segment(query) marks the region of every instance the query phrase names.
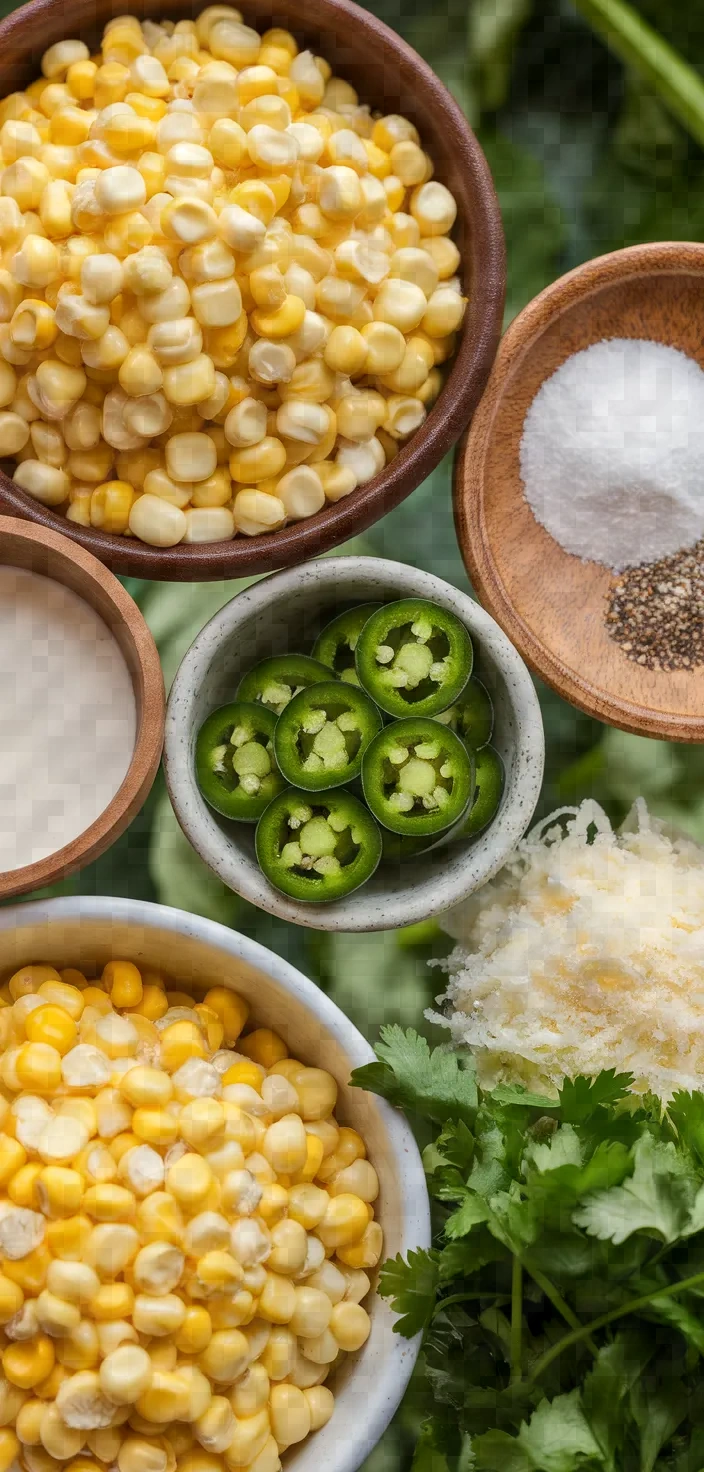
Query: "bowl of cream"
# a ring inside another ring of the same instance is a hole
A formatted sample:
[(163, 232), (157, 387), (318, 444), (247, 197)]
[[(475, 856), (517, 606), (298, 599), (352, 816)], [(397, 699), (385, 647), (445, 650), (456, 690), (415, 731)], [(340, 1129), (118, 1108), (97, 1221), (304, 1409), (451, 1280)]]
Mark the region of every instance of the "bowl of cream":
[(91, 555), (61, 535), (15, 519), (0, 517), (0, 686), (5, 694), (0, 709), (0, 899), (16, 895), (53, 883), (98, 857), (123, 832), (146, 798), (158, 768), (163, 738), (164, 708), (163, 680), (156, 645), (136, 604), (115, 577)]

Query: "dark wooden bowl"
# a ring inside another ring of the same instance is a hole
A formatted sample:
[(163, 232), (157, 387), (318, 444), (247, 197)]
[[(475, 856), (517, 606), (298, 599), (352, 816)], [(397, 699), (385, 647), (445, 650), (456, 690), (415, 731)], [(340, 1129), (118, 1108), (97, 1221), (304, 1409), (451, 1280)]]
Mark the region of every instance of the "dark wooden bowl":
[[(483, 391), (499, 342), (505, 290), (505, 249), (499, 208), (485, 156), (459, 107), (426, 63), (387, 26), (350, 0), (276, 0), (244, 0), (245, 19), (261, 31), (272, 24), (286, 26), (305, 44), (327, 58), (337, 74), (353, 83), (363, 101), (384, 112), (399, 112), (413, 119), (436, 166), (436, 175), (454, 194), (458, 207), (456, 238), (462, 252), (465, 286), (470, 298), (457, 351), (443, 391), (420, 431), (379, 475), (346, 498), (309, 519), (270, 534), (218, 543), (157, 549), (137, 541), (78, 527), (35, 501), (0, 471), (0, 509), (62, 532), (85, 547), (117, 573), (163, 580), (201, 581), (265, 573), (309, 559), (365, 530), (413, 491), (449, 451), (467, 425)], [(24, 86), (38, 75), (43, 50), (61, 38), (79, 36), (89, 42), (98, 41), (105, 22), (126, 10), (141, 16), (177, 18), (197, 16), (207, 0), (136, 0), (128, 5), (111, 0), (32, 0), (0, 22), (0, 97)]]
[(526, 413), (542, 383), (572, 354), (604, 338), (650, 338), (686, 352), (704, 368), (701, 315), (704, 298), (704, 245), (697, 243), (657, 243), (633, 247), (592, 260), (556, 281), (530, 303), (514, 321), (504, 337), (480, 407), (456, 461), (455, 476), (455, 522), (461, 551), (473, 584), (481, 600), (528, 663), (560, 695), (598, 719), (633, 733), (677, 741), (704, 742), (704, 669), (650, 670), (631, 660), (608, 634), (604, 620), (608, 595), (617, 578), (607, 568), (565, 552), (536, 520), (525, 498), (519, 465), (519, 447)]
[(0, 900), (39, 889), (63, 879), (100, 856), (121, 834), (141, 808), (150, 791), (159, 765), (163, 745), (165, 706), (164, 683), (157, 649), (153, 638), (135, 602), (109, 570), (86, 551), (52, 530), (0, 516), (0, 563), (41, 575), (65, 586), (91, 606), (107, 626), (121, 650), (131, 676), (137, 715), (135, 743), (129, 768), (118, 791), (98, 818), (71, 842), (37, 862), (0, 873)]

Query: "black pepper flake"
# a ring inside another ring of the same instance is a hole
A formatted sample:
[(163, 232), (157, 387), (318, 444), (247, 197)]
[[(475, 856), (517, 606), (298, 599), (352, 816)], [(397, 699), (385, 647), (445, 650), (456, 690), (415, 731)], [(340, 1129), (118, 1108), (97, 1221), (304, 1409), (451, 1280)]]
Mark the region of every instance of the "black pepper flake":
[(667, 671), (690, 669), (704, 664), (704, 538), (690, 550), (676, 553), (655, 563), (626, 570), (610, 590), (605, 620), (608, 633), (620, 646), (627, 657), (643, 667)]

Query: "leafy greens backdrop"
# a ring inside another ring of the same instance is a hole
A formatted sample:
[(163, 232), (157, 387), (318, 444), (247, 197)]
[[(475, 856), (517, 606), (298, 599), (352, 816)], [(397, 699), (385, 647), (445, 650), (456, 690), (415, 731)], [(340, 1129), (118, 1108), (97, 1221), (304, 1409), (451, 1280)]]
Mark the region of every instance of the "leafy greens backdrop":
[[(620, 0), (465, 0), (375, 0), (369, 7), (415, 46), (446, 82), (478, 131), (492, 169), (502, 208), (508, 248), (507, 321), (555, 276), (597, 253), (651, 239), (701, 239), (704, 225), (704, 90), (696, 74), (704, 72), (704, 0), (639, 0), (638, 16), (655, 28), (694, 68), (694, 98), (686, 129), (660, 98), (668, 93), (668, 54), (656, 92), (646, 68), (619, 60), (601, 41), (585, 15), (603, 31), (602, 19), (620, 22)], [(50, 891), (116, 894), (155, 900), (206, 915), (261, 940), (315, 978), (373, 1041), (384, 1021), (418, 1026), (435, 989), (427, 961), (450, 947), (434, 926), (378, 935), (319, 935), (264, 916), (225, 889), (201, 864), (178, 829), (160, 777), (144, 810), (110, 852), (76, 878)], [(634, 738), (585, 717), (543, 687), (539, 689), (547, 737), (547, 769), (540, 810), (594, 795), (616, 819), (642, 793), (654, 811), (672, 819), (704, 842), (704, 750)], [(346, 549), (415, 562), (422, 547), (424, 567), (463, 588), (468, 586), (452, 528), (449, 459), (399, 509)], [(127, 581), (158, 642), (168, 687), (183, 654), (204, 623), (245, 584), (241, 582), (178, 586)], [(371, 1458), (366, 1472), (390, 1472), (409, 1463), (422, 1413), (423, 1388), (415, 1384), (395, 1422)]]

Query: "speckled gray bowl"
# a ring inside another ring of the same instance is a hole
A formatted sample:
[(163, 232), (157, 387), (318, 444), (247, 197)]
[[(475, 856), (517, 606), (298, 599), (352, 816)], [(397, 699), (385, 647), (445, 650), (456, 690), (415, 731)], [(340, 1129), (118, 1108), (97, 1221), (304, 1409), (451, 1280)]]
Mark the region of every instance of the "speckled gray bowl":
[[(501, 867), (530, 823), (540, 790), (544, 757), (544, 737), (539, 705), (528, 669), (497, 624), (475, 601), (439, 578), (400, 563), (369, 557), (348, 556), (315, 561), (278, 573), (244, 590), (209, 621), (184, 657), (173, 684), (167, 710), (164, 758), (167, 786), (181, 828), (205, 863), (234, 891), (261, 908), (293, 923), (321, 930), (366, 931), (398, 927), (442, 913), (472, 893)], [(254, 854), (254, 828), (222, 819), (205, 804), (195, 780), (194, 751), (198, 729), (213, 709), (232, 700), (242, 675), (258, 660), (284, 651), (309, 651), (320, 629), (338, 612), (355, 603), (411, 596), (428, 598), (459, 616), (473, 637), (476, 669), (490, 692), (495, 710), (494, 742), (505, 763), (506, 783), (499, 815), (480, 838), (394, 866), (383, 864), (368, 883), (342, 901), (320, 906), (296, 902), (273, 888), (259, 870)]]
[[(318, 987), (277, 954), (226, 927), (180, 910), (127, 898), (76, 896), (34, 901), (0, 909), (0, 982), (29, 962), (46, 962), (58, 967), (77, 966), (94, 976), (110, 958), (132, 959), (138, 966), (160, 969), (197, 998), (215, 981), (240, 992), (251, 1005), (251, 1023), (274, 1027), (283, 1035), (293, 1055), (332, 1072), (339, 1085), (338, 1119), (360, 1131), (379, 1173), (380, 1195), (374, 1210), (384, 1232), (384, 1256), (430, 1246), (430, 1211), (422, 1164), (411, 1130), (403, 1115), (375, 1096), (347, 1084), (351, 1070), (374, 1060), (372, 1050), (353, 1024)], [(403, 1396), (420, 1347), (420, 1335), (409, 1341), (394, 1332), (395, 1317), (388, 1302), (373, 1294), (365, 1302), (372, 1321), (371, 1333), (361, 1353), (347, 1357), (334, 1374), (335, 1411), (328, 1425), (285, 1455), (285, 1472), (355, 1472), (381, 1437)]]

